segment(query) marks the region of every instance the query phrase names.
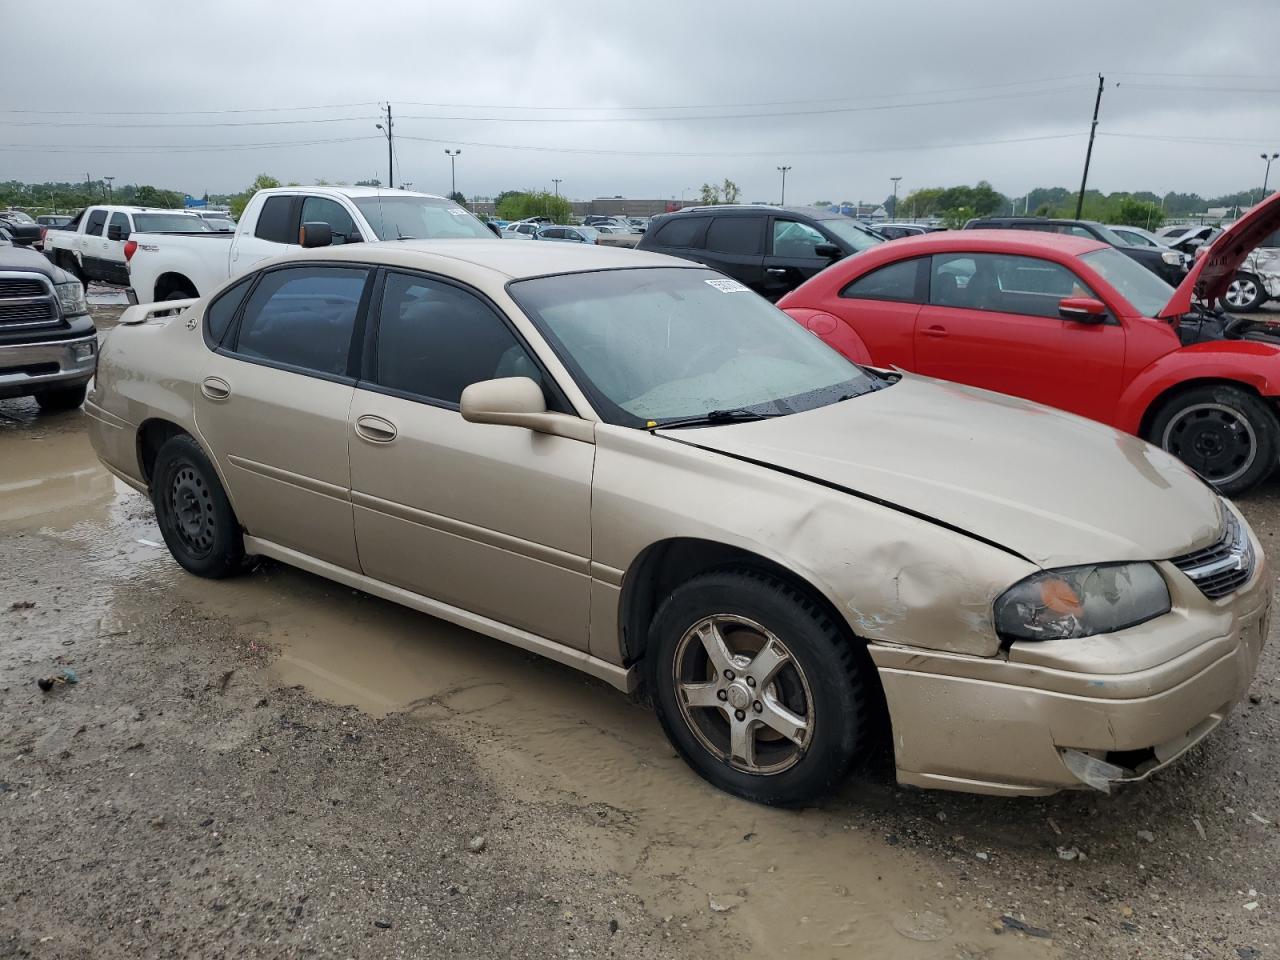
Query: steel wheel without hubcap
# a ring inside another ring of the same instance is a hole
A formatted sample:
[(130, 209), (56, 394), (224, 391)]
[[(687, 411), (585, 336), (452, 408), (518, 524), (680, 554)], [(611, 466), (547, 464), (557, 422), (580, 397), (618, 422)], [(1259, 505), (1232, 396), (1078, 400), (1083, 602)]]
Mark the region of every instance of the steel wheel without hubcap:
[(169, 505), (171, 509), (172, 527), (187, 548), (197, 557), (206, 556), (213, 547), (216, 531), (214, 507), (208, 486), (190, 465), (183, 465), (174, 473), (169, 492)]
[(1235, 410), (1222, 404), (1204, 403), (1187, 406), (1176, 413), (1166, 426), (1161, 439), (1161, 447), (1185, 462), (1207, 480), (1218, 485), (1230, 483), (1245, 474), (1253, 464), (1257, 454), (1257, 438), (1251, 424)]
[(755, 621), (729, 614), (717, 614), (698, 621), (681, 636), (673, 661), (675, 694), (683, 719), (705, 749), (737, 770), (754, 774), (777, 774), (795, 765), (807, 751), (815, 724), (814, 700), (809, 683), (797, 660), (782, 640)]

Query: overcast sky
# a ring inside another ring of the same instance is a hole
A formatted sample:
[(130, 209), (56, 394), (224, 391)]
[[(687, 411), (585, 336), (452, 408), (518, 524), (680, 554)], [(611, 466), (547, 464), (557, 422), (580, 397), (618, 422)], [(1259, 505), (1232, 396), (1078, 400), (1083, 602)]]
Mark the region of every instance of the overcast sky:
[(735, 180), (745, 200), (777, 200), (780, 165), (789, 165), (788, 201), (882, 200), (898, 175), (902, 189), (988, 180), (1009, 196), (1040, 185), (1078, 186), (1099, 71), (1107, 77), (1090, 187), (1194, 191), (1206, 196), (1262, 184), (1262, 150), (1280, 150), (1280, 67), (1275, 60), (1275, 0), (1046, 1), (1040, 0), (805, 0), (801, 2), (530, 0), (299, 2), (132, 0), (125, 4), (71, 3), (53, 20), (41, 4), (4, 4), (5, 47), (35, 57), (29, 81), (0, 83), (0, 179), (71, 180), (104, 176), (198, 193), (241, 190), (260, 171), (286, 181), (386, 179), (386, 143), (375, 126), (381, 101), (394, 107), (398, 178), (433, 193), (450, 189), (446, 146), (460, 148), (456, 185), (470, 197), (512, 188), (553, 186), (571, 196), (676, 197), (706, 181)]

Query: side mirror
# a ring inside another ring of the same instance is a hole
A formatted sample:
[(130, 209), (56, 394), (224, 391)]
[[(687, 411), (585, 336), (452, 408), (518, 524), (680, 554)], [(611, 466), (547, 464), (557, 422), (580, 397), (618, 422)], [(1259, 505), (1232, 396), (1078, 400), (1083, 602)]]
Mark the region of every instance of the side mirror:
[(815, 255), (819, 257), (835, 260), (843, 258), (844, 254), (840, 247), (833, 243), (818, 243), (814, 248)]
[(117, 241), (127, 240), (129, 236), (129, 230), (122, 228), (119, 224), (108, 226), (107, 231), (108, 240)]
[(1107, 316), (1107, 307), (1100, 301), (1092, 298), (1082, 297), (1070, 297), (1060, 300), (1058, 307), (1059, 314), (1062, 319), (1079, 323), (1092, 324), (1103, 323)]
[(314, 248), (332, 245), (332, 228), (327, 222), (317, 221), (302, 223), (299, 229), (299, 244), (305, 248)]
[(460, 411), (464, 421), (481, 424), (494, 424), (523, 427), (537, 432), (551, 434), (594, 443), (594, 428), (591, 422), (574, 416), (548, 411), (542, 388), (529, 377), (508, 377), (472, 383), (463, 390), (460, 400)]

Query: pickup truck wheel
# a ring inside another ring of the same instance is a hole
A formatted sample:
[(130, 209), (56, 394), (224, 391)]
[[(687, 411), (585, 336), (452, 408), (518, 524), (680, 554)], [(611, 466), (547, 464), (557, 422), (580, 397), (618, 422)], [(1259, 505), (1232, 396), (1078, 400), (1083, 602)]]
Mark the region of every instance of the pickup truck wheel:
[(1245, 273), (1238, 273), (1219, 302), (1226, 311), (1249, 312), (1259, 309), (1268, 298), (1262, 285), (1255, 276)]
[(754, 802), (795, 806), (825, 794), (840, 783), (869, 742), (871, 733), (867, 670), (872, 669), (823, 609), (791, 585), (769, 574), (751, 570), (724, 570), (698, 576), (674, 590), (659, 608), (649, 632), (648, 679), (658, 717), (671, 743), (700, 776), (719, 788)]
[(1166, 403), (1153, 420), (1148, 439), (1182, 460), (1223, 495), (1235, 496), (1259, 484), (1273, 472), (1280, 449), (1280, 422), (1270, 404), (1243, 388), (1223, 384), (1198, 387), (1179, 394)]
[(182, 433), (167, 441), (157, 454), (151, 481), (152, 500), (163, 537), (172, 555), (189, 572), (206, 578), (219, 579), (235, 574), (242, 568), (244, 555), (243, 540), (239, 523), (210, 461), (193, 438)]
[(45, 391), (36, 395), (36, 401), (43, 410), (51, 411), (63, 411), (76, 409), (82, 406), (86, 398), (87, 384), (82, 384), (75, 387), (64, 388)]

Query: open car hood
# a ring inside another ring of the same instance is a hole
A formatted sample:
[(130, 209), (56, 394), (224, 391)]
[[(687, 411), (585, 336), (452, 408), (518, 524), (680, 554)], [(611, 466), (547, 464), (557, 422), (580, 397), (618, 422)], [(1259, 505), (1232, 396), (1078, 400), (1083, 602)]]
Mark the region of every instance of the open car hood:
[(1214, 304), (1225, 293), (1237, 271), (1249, 254), (1271, 234), (1280, 228), (1280, 191), (1260, 203), (1216, 238), (1203, 255), (1196, 257), (1190, 270), (1159, 315), (1163, 319), (1179, 318), (1190, 311), (1193, 297), (1198, 297), (1203, 303)]

